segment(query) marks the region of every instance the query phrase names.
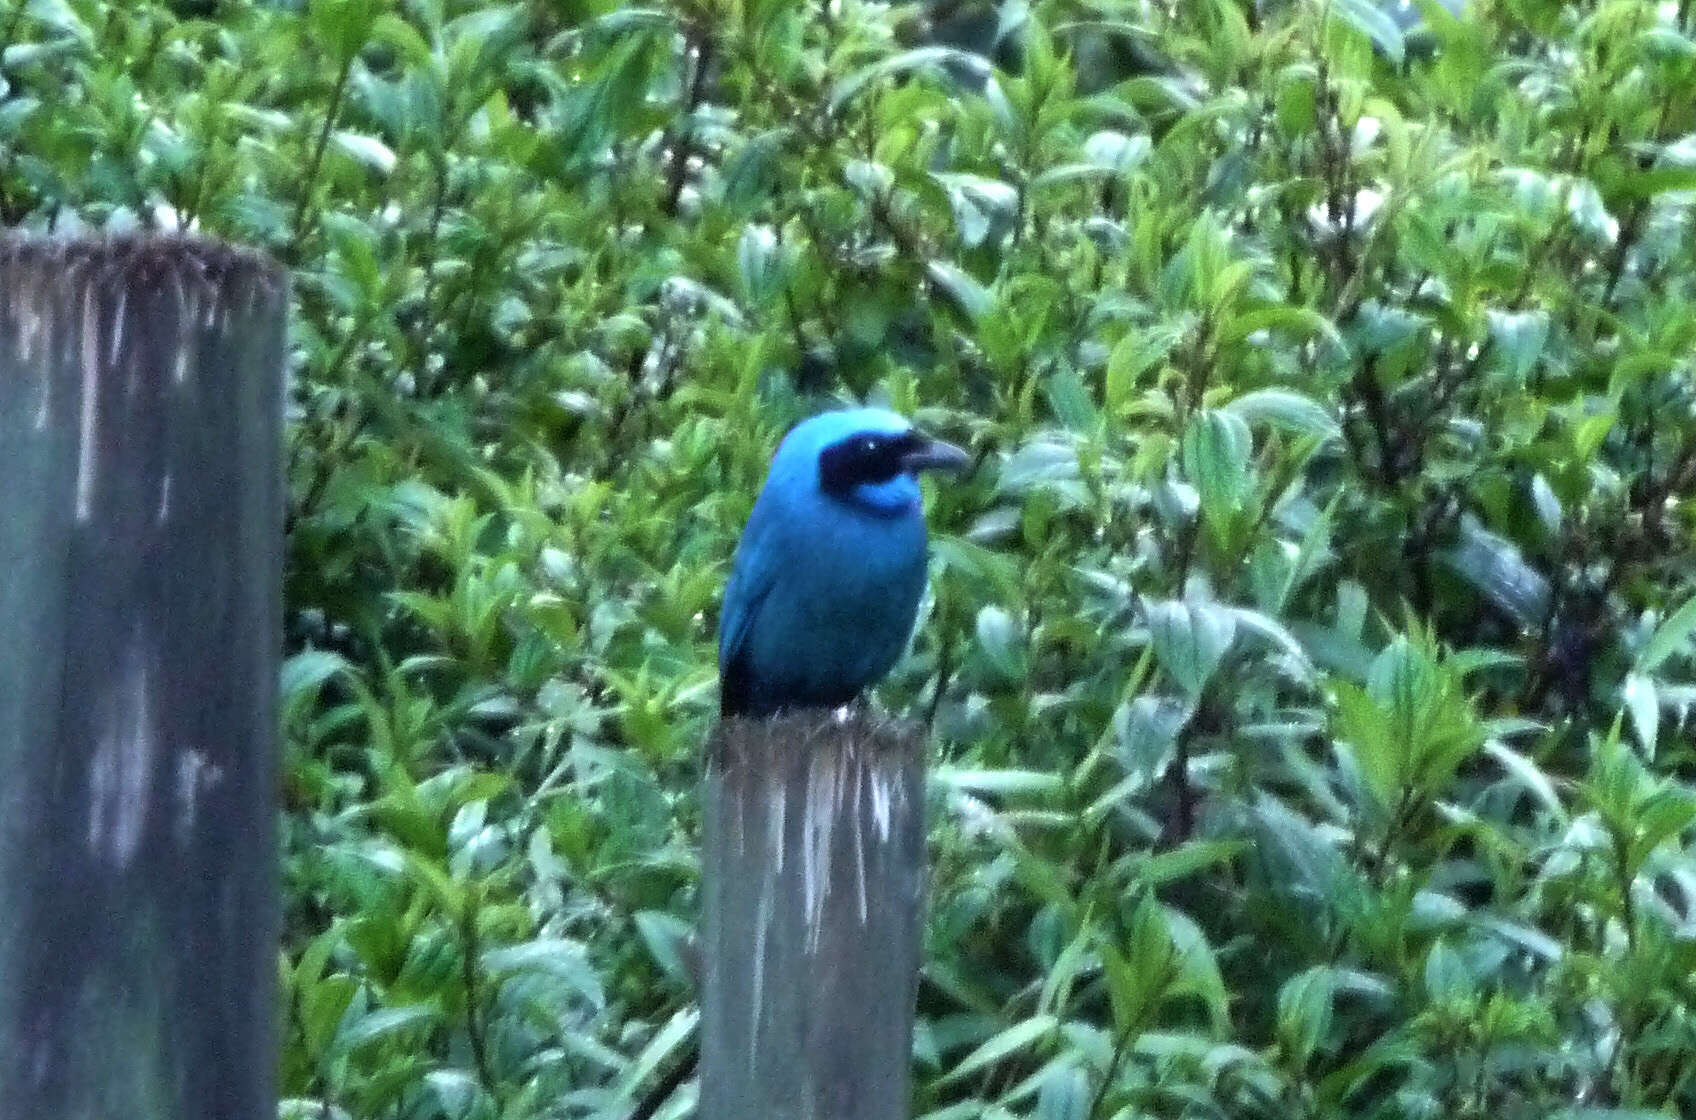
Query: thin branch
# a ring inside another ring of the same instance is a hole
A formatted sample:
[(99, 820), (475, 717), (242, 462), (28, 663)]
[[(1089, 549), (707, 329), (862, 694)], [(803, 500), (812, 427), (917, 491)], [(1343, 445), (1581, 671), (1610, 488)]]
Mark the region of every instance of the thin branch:
[(344, 62), (337, 77), (308, 165), (296, 211), (291, 224), (291, 253), (298, 253), (299, 245), (304, 236), (312, 198), (330, 137), (334, 128), (351, 77), (356, 55), (350, 55)]
[(692, 40), (694, 65), (691, 81), (678, 117), (672, 144), (672, 157), (668, 168), (667, 185), (663, 211), (667, 217), (675, 217), (686, 176), (688, 160), (694, 155), (694, 123), (692, 119), (704, 99), (707, 75), (713, 62), (712, 39), (704, 32), (697, 32)]

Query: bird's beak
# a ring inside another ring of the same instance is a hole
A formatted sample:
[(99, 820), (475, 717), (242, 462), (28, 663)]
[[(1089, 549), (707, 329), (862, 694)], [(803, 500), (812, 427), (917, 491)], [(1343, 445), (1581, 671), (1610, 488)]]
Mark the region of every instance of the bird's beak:
[(913, 473), (925, 470), (944, 470), (956, 472), (964, 471), (971, 464), (970, 456), (962, 449), (946, 442), (924, 436), (919, 445), (902, 456), (901, 463), (904, 470)]

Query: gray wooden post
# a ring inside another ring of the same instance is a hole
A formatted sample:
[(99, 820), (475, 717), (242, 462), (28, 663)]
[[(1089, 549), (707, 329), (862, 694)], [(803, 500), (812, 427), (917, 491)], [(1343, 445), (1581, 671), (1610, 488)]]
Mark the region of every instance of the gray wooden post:
[(282, 519), (281, 418), (286, 280), (258, 256), (187, 239), (56, 242), (0, 239), (0, 1115), (47, 1120), (253, 1120), (275, 1117), (274, 987), (278, 930), (275, 773)]
[(790, 715), (766, 721), (733, 720), (721, 725), (709, 746), (705, 794), (700, 1120), (905, 1120), (909, 1115), (913, 1016), (919, 964), (925, 860), (924, 755), (920, 738), (910, 730), (860, 717), (842, 721), (823, 713)]

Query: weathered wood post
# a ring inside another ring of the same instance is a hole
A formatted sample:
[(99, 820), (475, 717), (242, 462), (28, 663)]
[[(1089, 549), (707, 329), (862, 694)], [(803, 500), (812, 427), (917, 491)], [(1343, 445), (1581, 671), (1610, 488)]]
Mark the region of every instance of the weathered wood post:
[(705, 793), (700, 1118), (709, 1120), (904, 1120), (909, 1114), (913, 1018), (921, 947), (921, 912), (925, 877), (924, 754), (920, 737), (910, 729), (860, 716), (840, 721), (827, 712), (725, 722), (710, 741)]
[(57, 242), (0, 239), (0, 812), (0, 1115), (48, 1120), (258, 1120), (275, 1116), (274, 986), (278, 929), (275, 776), (282, 525), (281, 418), (286, 280), (260, 256), (183, 238)]

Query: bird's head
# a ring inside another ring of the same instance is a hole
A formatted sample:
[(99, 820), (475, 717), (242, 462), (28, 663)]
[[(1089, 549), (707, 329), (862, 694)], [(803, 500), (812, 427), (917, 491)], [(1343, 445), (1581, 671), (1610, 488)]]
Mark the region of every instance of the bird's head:
[(827, 411), (799, 423), (785, 438), (773, 462), (773, 477), (787, 477), (813, 488), (824, 497), (876, 515), (894, 517), (918, 512), (920, 499), (917, 473), (930, 469), (964, 470), (970, 459), (960, 448), (922, 434), (900, 415), (877, 407)]

